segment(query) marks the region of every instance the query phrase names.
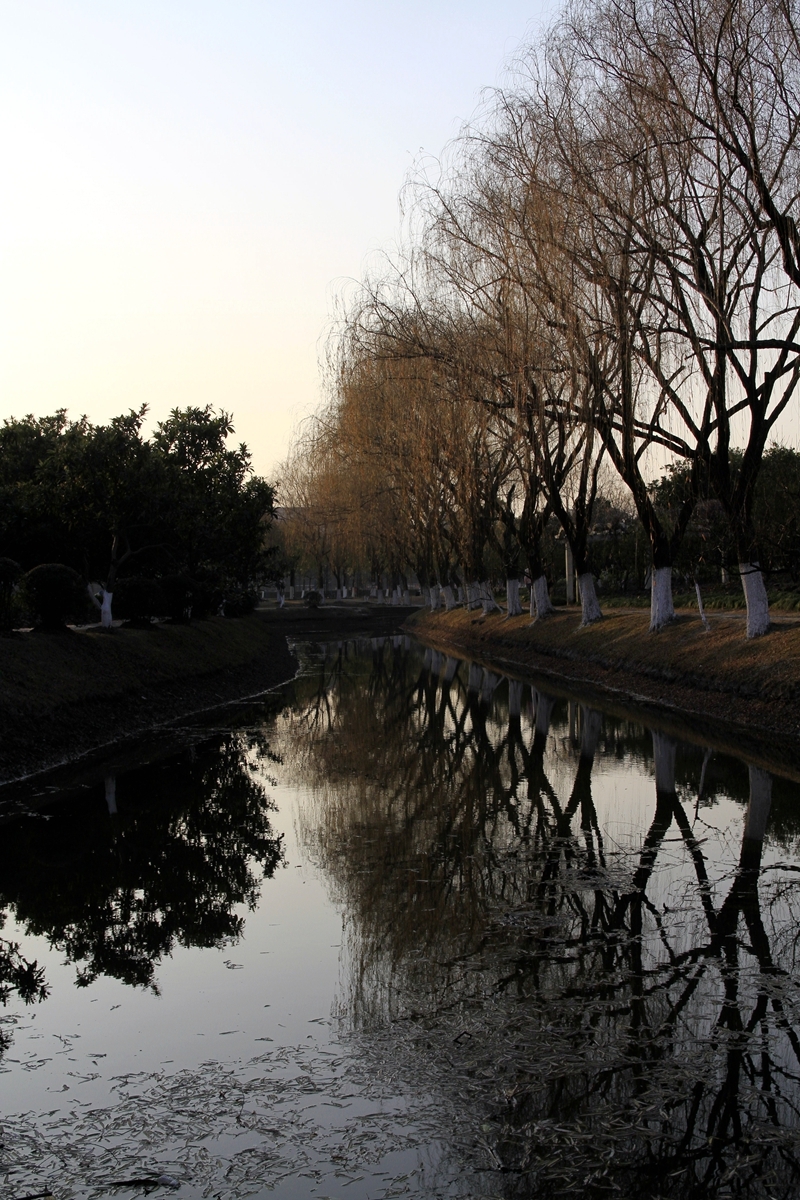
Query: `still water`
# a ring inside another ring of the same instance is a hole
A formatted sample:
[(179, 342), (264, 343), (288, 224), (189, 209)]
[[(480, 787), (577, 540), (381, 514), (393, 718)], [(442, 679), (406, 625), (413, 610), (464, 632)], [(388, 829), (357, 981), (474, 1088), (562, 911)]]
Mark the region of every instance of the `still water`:
[(679, 744), (657, 730), (433, 652), (400, 637), (298, 646), (302, 673), (281, 691), (158, 735), (144, 751), (126, 751), (6, 793), (0, 850), (4, 999), (2, 1010), (0, 1197), (130, 1197), (144, 1194), (231, 1198), (546, 1197), (790, 1197), (800, 1188), (800, 785), (699, 744)]

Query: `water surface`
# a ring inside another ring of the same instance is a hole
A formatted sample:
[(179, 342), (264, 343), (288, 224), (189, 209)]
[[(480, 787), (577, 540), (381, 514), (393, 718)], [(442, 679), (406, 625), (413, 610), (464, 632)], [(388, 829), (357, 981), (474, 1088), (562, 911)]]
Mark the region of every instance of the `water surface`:
[[(401, 637), (301, 646), (303, 674), (278, 692), (159, 736), (144, 755), (125, 754), (15, 790), (0, 840), (0, 902), (6, 915), (2, 936), (20, 949), (2, 1019), (3, 1198), (51, 1190), (61, 1198), (142, 1195), (163, 1171), (180, 1181), (180, 1196), (244, 1197), (791, 1196), (797, 1190), (800, 1027), (797, 954), (800, 808), (797, 784), (703, 746), (677, 743), (661, 732), (422, 648)], [(34, 1002), (24, 1005), (13, 984), (27, 985)]]

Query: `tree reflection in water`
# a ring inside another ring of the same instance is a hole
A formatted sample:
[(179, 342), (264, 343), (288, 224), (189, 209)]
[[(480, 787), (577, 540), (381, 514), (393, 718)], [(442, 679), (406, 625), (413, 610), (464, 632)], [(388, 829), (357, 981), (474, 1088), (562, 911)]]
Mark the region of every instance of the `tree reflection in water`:
[[(314, 788), (302, 830), (306, 845), (328, 875), (349, 919), (349, 976), (341, 1010), (355, 1026), (366, 1030), (400, 1020), (410, 1023), (454, 1090), (483, 1104), (483, 1164), (493, 1170), (492, 1195), (790, 1196), (798, 1186), (800, 1044), (798, 1040), (796, 788), (760, 769), (683, 745), (627, 721), (561, 702), (492, 673), (395, 640), (372, 644), (363, 657), (341, 643), (307, 675), (283, 721), (282, 751)], [(649, 776), (650, 822), (622, 837), (617, 823), (598, 816), (592, 781), (622, 769), (623, 760), (638, 779)], [(741, 829), (717, 830), (703, 818), (710, 806), (734, 801), (741, 804)], [(762, 862), (771, 808), (773, 836), (790, 863)]]
[(88, 790), (83, 797), (60, 800), (45, 811), (46, 820), (27, 818), (7, 823), (0, 845), (0, 903), (13, 909), (17, 919), (31, 934), (42, 935), (78, 966), (78, 983), (86, 986), (102, 974), (157, 991), (156, 966), (176, 946), (218, 947), (241, 936), (244, 923), (237, 906), (256, 907), (262, 878), (271, 876), (282, 859), (281, 841), (272, 832), (269, 815), (274, 808), (265, 791), (263, 771), (256, 773), (252, 764), (268, 762), (272, 751), (255, 735), (221, 734), (160, 764), (140, 768)]

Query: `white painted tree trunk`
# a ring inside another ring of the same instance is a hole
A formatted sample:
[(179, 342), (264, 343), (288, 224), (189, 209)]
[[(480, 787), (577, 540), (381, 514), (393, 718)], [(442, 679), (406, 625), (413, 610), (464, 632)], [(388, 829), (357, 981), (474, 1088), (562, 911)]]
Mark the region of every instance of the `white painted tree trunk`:
[(467, 604), (466, 602), (467, 611), (473, 611), (481, 606), (481, 590), (479, 582), (467, 583)]
[(763, 841), (770, 812), (772, 795), (772, 776), (762, 769), (751, 765), (749, 769), (750, 783), (750, 797), (745, 819), (744, 838)]
[(468, 678), (468, 691), (476, 693), (480, 691), (483, 677), (483, 669), (475, 663), (471, 663), (469, 667)]
[(705, 630), (710, 632), (710, 625), (706, 617), (703, 604), (699, 582), (695, 581), (695, 589), (700, 617)]
[(593, 576), (591, 572), (587, 572), (578, 578), (582, 610), (582, 626), (586, 626), (602, 619), (603, 615), (596, 594)]
[(438, 585), (434, 585), (429, 589), (430, 607), (432, 611), (436, 611), (440, 608), (442, 592)]
[(746, 601), (747, 611), (746, 634), (747, 638), (759, 637), (768, 632), (770, 626), (769, 613), (769, 603), (762, 573), (758, 563), (739, 563), (739, 570)]
[(109, 591), (104, 587), (102, 590), (101, 617), (101, 626), (109, 629), (112, 625), (112, 612), (113, 592)]
[(509, 716), (513, 718), (518, 718), (521, 714), (521, 710), (523, 691), (523, 684), (521, 680), (509, 679)]
[(402, 598), (403, 604), (405, 606), (410, 606), (410, 594), (408, 590), (404, 590)]
[(676, 743), (673, 739), (658, 731), (653, 731), (652, 735), (654, 754), (656, 789), (658, 793), (675, 793), (675, 773)]
[(500, 607), (495, 601), (491, 582), (487, 580), (480, 585), (480, 597), (483, 610), (485, 615), (495, 611), (501, 611)]
[(651, 584), (651, 616), (649, 632), (657, 632), (664, 628), (675, 620), (675, 615), (672, 591), (672, 567), (658, 567), (652, 571)]
[(458, 585), (456, 590), (457, 600), (458, 604), (465, 604), (465, 597), (464, 588), (460, 585)]
[(519, 579), (507, 579), (506, 585), (507, 605), (507, 617), (514, 617), (522, 614), (520, 598), (520, 583)]
[(532, 581), (531, 588), (531, 598), (530, 615), (535, 620), (541, 620), (553, 614), (555, 610), (550, 599), (546, 576), (542, 574)]
[(446, 611), (452, 611), (456, 606), (456, 599), (452, 588), (450, 585), (446, 585), (442, 590), (442, 595), (445, 605)]
[(107, 774), (104, 781), (105, 798), (109, 815), (117, 815), (116, 792), (116, 774)]

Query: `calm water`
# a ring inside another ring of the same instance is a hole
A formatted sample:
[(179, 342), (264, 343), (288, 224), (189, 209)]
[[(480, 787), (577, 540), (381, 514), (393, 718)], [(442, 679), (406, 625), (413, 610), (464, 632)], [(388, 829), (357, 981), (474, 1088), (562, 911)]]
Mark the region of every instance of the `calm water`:
[(302, 675), (278, 693), (160, 736), (147, 747), (7, 793), (0, 849), (0, 904), (5, 914), (7, 1005), (0, 1009), (1, 1197), (133, 1197), (166, 1172), (180, 1183), (180, 1197), (526, 1197), (530, 1196), (789, 1197), (800, 1188), (800, 786), (756, 767), (437, 654), (397, 637), (301, 647)]

